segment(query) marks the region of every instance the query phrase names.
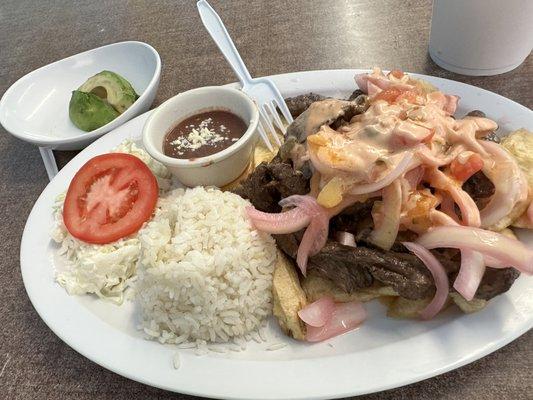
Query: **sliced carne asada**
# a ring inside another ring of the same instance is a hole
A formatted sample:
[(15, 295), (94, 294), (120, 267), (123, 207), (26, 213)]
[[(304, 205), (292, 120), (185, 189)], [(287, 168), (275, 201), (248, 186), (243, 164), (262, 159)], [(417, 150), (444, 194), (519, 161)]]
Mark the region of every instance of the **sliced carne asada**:
[(513, 268), (495, 269), (491, 268), (487, 268), (475, 296), (477, 298), (485, 300), (489, 300), (494, 297), (509, 290), (514, 282), (520, 274), (520, 272)]
[(326, 99), (326, 96), (314, 93), (310, 93), (304, 94), (289, 98), (285, 99), (285, 101), (293, 118), (296, 118), (306, 110), (307, 110), (312, 103), (316, 101), (320, 101)]
[(332, 231), (344, 231), (356, 234), (360, 231), (360, 222), (371, 215), (372, 208), (374, 203), (374, 199), (369, 199), (364, 202), (357, 202), (345, 209), (339, 214), (331, 219), (330, 226)]
[(356, 99), (360, 96), (365, 96), (365, 94), (362, 90), (358, 89), (356, 89), (348, 98), (347, 100), (350, 101), (352, 101)]
[[(329, 97), (315, 93), (311, 92), (309, 93), (300, 95), (284, 99), (293, 118), (296, 118), (309, 108), (310, 105), (314, 102), (324, 100)], [(347, 99), (349, 101), (353, 101), (362, 96), (366, 97), (365, 93), (359, 89), (354, 90)]]
[(290, 162), (283, 162), (280, 157), (276, 157), (269, 163), (261, 163), (249, 176), (249, 177), (233, 190), (234, 193), (248, 200), (259, 210), (273, 213), (280, 212), (281, 208), (277, 203), (283, 198), (296, 194), (303, 195), (309, 193), (309, 178), (305, 176), (303, 172), (299, 170), (295, 170)]
[(494, 185), (486, 176), (483, 172), (479, 171), (473, 175), (464, 183), (462, 188), (469, 194), (476, 203), (493, 195), (495, 191)]
[(361, 102), (332, 99), (325, 99), (311, 104), (308, 109), (301, 114), (291, 123), (287, 129), (286, 138), (293, 136), (302, 144), (308, 136), (315, 133), (324, 125), (342, 124), (342, 121), (350, 121), (353, 116), (363, 113), (368, 107), (368, 102)]
[[(370, 287), (376, 280), (384, 285), (393, 287), (400, 296), (410, 299), (421, 299), (431, 296), (434, 290), (434, 284), (430, 273), (425, 266), (415, 255), (359, 246), (355, 248), (329, 240), (322, 250), (317, 254), (309, 259), (309, 270), (313, 270), (320, 276), (330, 280), (343, 290), (349, 293), (361, 288)], [(278, 246), (291, 258), (295, 258), (302, 232), (294, 234), (275, 236)], [(458, 263), (441, 254), (435, 254), (449, 270), (457, 270)]]

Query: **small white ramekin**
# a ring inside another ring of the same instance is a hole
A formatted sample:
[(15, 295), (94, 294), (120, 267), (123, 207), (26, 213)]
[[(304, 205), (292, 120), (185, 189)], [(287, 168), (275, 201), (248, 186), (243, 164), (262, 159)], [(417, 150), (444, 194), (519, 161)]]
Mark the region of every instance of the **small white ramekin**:
[[(143, 129), (143, 143), (146, 150), (151, 156), (166, 166), (177, 178), (180, 182), (189, 187), (200, 186), (223, 186), (233, 181), (243, 173), (252, 159), (257, 137), (256, 133), (259, 119), (259, 114), (256, 104), (245, 94), (239, 90), (227, 87), (203, 87), (181, 93), (169, 99), (154, 110), (146, 122)], [(163, 143), (165, 135), (180, 122), (189, 117), (200, 112), (215, 109), (220, 109), (229, 111), (240, 117), (249, 127), (240, 139), (224, 150), (209, 156), (193, 159), (179, 159), (167, 156), (163, 152)]]

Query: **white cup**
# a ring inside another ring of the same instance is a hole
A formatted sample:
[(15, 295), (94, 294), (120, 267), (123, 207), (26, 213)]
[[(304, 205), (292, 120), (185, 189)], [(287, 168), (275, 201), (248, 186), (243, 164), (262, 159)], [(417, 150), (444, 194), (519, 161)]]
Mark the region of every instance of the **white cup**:
[(495, 75), (510, 71), (519, 66), (530, 53), (533, 47), (533, 0), (434, 0), (429, 49), (429, 53), (434, 62), (443, 68), (460, 74), (478, 76)]

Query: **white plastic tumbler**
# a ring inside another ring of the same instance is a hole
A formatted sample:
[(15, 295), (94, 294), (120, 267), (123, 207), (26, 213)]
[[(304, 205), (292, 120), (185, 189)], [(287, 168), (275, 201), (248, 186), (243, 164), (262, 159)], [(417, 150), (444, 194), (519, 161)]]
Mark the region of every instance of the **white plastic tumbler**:
[(443, 68), (460, 74), (478, 76), (495, 75), (510, 71), (519, 66), (530, 53), (533, 47), (533, 0), (434, 0), (429, 49), (429, 53), (434, 62)]

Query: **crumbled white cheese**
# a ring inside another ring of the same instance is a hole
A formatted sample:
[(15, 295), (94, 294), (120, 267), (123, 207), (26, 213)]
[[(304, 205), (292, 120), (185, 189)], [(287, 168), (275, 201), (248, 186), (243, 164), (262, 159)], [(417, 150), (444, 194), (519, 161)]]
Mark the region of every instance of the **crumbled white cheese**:
[(175, 146), (177, 150), (188, 149), (195, 150), (205, 145), (212, 145), (218, 142), (225, 140), (225, 137), (205, 127), (201, 127), (201, 123), (199, 129), (192, 129), (189, 134), (185, 136), (179, 137), (175, 140), (170, 143)]
[[(189, 149), (190, 150), (196, 150), (205, 145), (214, 145), (219, 142), (230, 139), (218, 133), (214, 130), (208, 127), (213, 123), (212, 118), (206, 118), (199, 123), (197, 127), (194, 125), (187, 125), (187, 128), (192, 130), (188, 134), (178, 138), (169, 143), (176, 147), (176, 151), (178, 155), (182, 155), (185, 153), (179, 150)], [(220, 125), (220, 132), (223, 133), (229, 129), (225, 125)], [(238, 138), (232, 138), (231, 141), (234, 142), (238, 140)]]

